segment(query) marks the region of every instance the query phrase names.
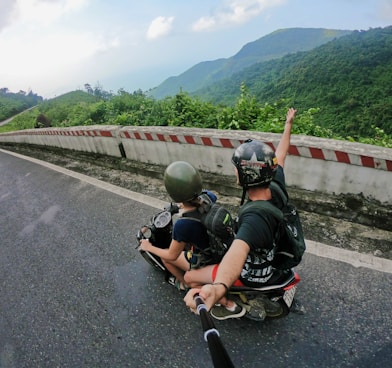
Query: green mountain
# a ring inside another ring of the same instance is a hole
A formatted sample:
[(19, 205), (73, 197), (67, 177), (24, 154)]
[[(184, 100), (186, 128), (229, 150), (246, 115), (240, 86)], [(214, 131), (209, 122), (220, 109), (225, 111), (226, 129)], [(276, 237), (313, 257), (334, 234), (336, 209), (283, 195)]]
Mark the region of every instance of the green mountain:
[(41, 102), (44, 99), (40, 96), (39, 96), (31, 91), (27, 93), (23, 91), (16, 93), (9, 91), (7, 87), (2, 87), (0, 90), (0, 122), (9, 118), (37, 104)]
[(278, 30), (253, 42), (248, 43), (235, 55), (227, 59), (223, 58), (212, 61), (207, 61), (199, 63), (178, 76), (170, 77), (157, 87), (148, 92), (153, 97), (159, 99), (177, 94), (181, 89), (190, 93), (228, 77), (256, 63), (278, 58), (291, 53), (310, 50), (332, 40), (351, 33), (353, 31), (323, 29), (301, 28), (291, 28)]
[(89, 93), (82, 90), (75, 90), (77, 91), (72, 91), (61, 95), (47, 101), (46, 104), (48, 106), (54, 106), (57, 104), (63, 106), (70, 106), (79, 104), (83, 103), (88, 104), (94, 103), (100, 100), (100, 98), (92, 93)]
[(255, 64), (228, 78), (215, 83), (194, 93), (203, 100), (207, 100), (216, 103), (234, 104), (240, 93), (240, 83), (245, 83), (249, 91), (259, 102), (274, 103), (283, 99), (303, 111), (313, 107), (321, 108), (316, 118), (319, 126), (330, 128), (344, 136), (367, 136), (369, 127), (374, 126), (384, 130), (388, 134), (392, 134), (392, 25), (391, 27), (370, 29), (369, 31), (357, 31), (309, 51), (288, 55), (279, 59)]

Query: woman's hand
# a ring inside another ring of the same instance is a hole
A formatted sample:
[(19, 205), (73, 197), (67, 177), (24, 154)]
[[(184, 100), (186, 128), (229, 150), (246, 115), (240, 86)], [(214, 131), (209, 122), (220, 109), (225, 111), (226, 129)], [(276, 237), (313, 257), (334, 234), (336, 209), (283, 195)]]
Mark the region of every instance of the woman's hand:
[(152, 246), (152, 245), (149, 240), (145, 239), (142, 239), (140, 242), (139, 249), (145, 251), (149, 251), (151, 246)]

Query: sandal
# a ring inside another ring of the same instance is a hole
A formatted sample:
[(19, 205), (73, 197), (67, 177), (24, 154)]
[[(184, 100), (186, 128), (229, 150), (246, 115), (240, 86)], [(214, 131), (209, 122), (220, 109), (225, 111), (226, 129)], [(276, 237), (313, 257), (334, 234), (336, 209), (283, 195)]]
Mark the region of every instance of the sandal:
[(190, 289), (182, 282), (178, 280), (173, 276), (170, 276), (167, 281), (168, 281), (169, 284), (176, 287), (177, 289), (177, 290), (186, 292), (187, 291)]

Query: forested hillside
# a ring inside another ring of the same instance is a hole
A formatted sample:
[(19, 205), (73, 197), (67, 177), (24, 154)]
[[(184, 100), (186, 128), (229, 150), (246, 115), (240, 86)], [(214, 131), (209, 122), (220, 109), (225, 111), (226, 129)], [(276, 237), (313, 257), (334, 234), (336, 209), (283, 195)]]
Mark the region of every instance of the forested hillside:
[(2, 88), (0, 88), (0, 122), (21, 112), (35, 105), (43, 100), (41, 96), (39, 96), (31, 91), (27, 93), (23, 91), (16, 93), (11, 92), (5, 87)]
[[(55, 127), (64, 127), (101, 124), (105, 125), (162, 126), (177, 126), (202, 128), (254, 130), (259, 131), (281, 133), (284, 127), (285, 117), (289, 105), (284, 101), (271, 104), (260, 104), (248, 91), (244, 84), (240, 88), (240, 95), (233, 107), (205, 102), (184, 92), (161, 100), (155, 100), (139, 90), (132, 93), (121, 90), (116, 94), (101, 93), (99, 97), (87, 92), (77, 91), (40, 103), (37, 107), (14, 118), (11, 123), (0, 127), (1, 132), (35, 128), (38, 118), (49, 123)], [(309, 135), (318, 137), (354, 140), (346, 135), (338, 135), (331, 129), (319, 127), (317, 118), (318, 108), (310, 108), (307, 110), (299, 109), (293, 129), (293, 134)], [(383, 131), (371, 128), (368, 135), (355, 137), (355, 141), (392, 148), (392, 135), (387, 136)]]
[(178, 76), (170, 77), (157, 87), (148, 92), (151, 96), (159, 99), (168, 96), (173, 96), (182, 90), (190, 93), (230, 76), (256, 63), (278, 58), (291, 53), (310, 50), (332, 40), (351, 33), (353, 31), (324, 29), (302, 28), (291, 28), (278, 30), (243, 46), (239, 52), (230, 58), (223, 58), (211, 61), (205, 61), (197, 64), (188, 70)]
[(336, 134), (346, 137), (370, 136), (373, 126), (383, 130), (388, 134), (392, 134), (392, 27), (353, 32), (310, 51), (293, 54), (271, 61), (256, 64), (225, 80), (216, 83), (195, 93), (198, 97), (215, 103), (234, 104), (240, 94), (239, 87), (243, 82), (259, 103), (273, 103), (283, 99), (288, 103), (303, 111), (315, 106), (320, 109), (317, 118), (317, 125), (333, 130)]
[(105, 92), (100, 86), (93, 88), (85, 83), (86, 92), (77, 91), (39, 103), (37, 107), (16, 117), (11, 124), (0, 128), (0, 132), (34, 127), (39, 118), (50, 122), (51, 126), (63, 127), (98, 124), (112, 125), (157, 126), (178, 126), (204, 128), (253, 130), (279, 133), (283, 130), (286, 112), (291, 105), (299, 109), (292, 133), (326, 138), (343, 139), (392, 148), (392, 27), (367, 31), (355, 32), (307, 52), (300, 52), (278, 59), (254, 65), (228, 79), (215, 84), (199, 92), (200, 97), (183, 91), (163, 99), (155, 99), (140, 90), (130, 93), (120, 89), (117, 94)]

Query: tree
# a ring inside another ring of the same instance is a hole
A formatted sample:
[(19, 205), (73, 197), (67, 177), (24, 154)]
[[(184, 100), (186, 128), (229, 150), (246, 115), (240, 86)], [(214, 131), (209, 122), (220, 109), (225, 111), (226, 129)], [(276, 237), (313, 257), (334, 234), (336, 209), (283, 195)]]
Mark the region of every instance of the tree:
[(35, 123), (34, 128), (38, 128), (51, 127), (51, 123), (50, 121), (44, 114), (40, 113), (36, 118), (36, 122)]
[(84, 86), (85, 89), (87, 93), (92, 95), (94, 94), (94, 90), (92, 88), (90, 84), (86, 83)]

